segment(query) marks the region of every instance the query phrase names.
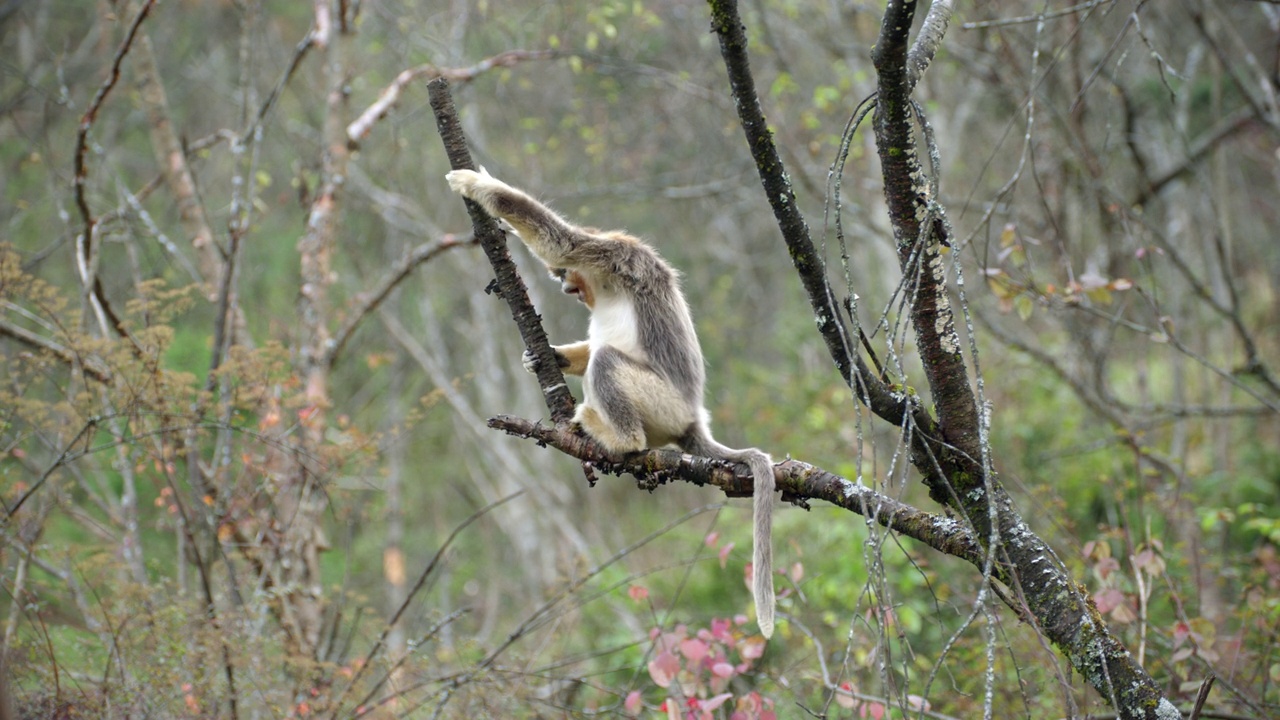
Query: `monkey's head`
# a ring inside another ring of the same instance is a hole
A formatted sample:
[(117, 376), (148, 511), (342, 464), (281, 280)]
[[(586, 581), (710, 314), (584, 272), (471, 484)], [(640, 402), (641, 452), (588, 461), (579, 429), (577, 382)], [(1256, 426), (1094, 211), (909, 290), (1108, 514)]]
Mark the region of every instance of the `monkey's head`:
[(553, 279), (560, 281), (563, 292), (576, 298), (590, 308), (594, 307), (594, 294), (587, 280), (579, 271), (562, 268), (548, 267), (549, 271)]

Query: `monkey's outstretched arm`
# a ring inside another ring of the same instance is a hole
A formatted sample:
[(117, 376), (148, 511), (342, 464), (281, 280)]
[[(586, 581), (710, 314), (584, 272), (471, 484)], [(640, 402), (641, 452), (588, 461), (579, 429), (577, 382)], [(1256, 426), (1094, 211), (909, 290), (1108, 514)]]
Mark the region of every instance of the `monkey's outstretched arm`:
[(553, 268), (593, 268), (607, 258), (609, 249), (598, 247), (602, 244), (613, 244), (608, 238), (592, 235), (569, 223), (549, 208), (522, 191), (506, 184), (483, 171), (455, 170), (447, 173), (446, 178), (454, 191), (480, 204), (487, 212), (510, 223), (520, 237), (543, 262)]

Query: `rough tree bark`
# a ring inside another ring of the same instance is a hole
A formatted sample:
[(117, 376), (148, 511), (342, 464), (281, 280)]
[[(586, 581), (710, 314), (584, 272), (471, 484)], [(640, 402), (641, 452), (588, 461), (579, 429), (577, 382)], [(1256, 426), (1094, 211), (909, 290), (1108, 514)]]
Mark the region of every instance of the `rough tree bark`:
[[(936, 501), (959, 512), (993, 558), (992, 577), (1014, 590), (1008, 604), (1021, 616), (1029, 617), (1123, 718), (1177, 718), (1181, 715), (1127, 650), (1112, 636), (1085, 589), (1073, 581), (1052, 550), (1026, 526), (992, 470), (982, 438), (982, 420), (970, 383), (947, 293), (942, 247), (948, 242), (948, 227), (919, 162), (911, 92), (942, 38), (950, 12), (950, 2), (935, 2), (915, 49), (908, 45), (916, 4), (906, 0), (890, 0), (872, 58), (878, 73), (875, 128), (888, 206), (903, 272), (912, 292), (911, 319), (938, 420), (916, 423), (911, 459)], [(734, 0), (710, 0), (714, 30), (719, 37), (741, 121), (767, 191), (786, 177), (781, 162), (756, 149), (773, 144), (752, 82), (732, 78), (750, 78), (744, 30)], [(779, 223), (784, 236), (808, 231), (793, 223)], [(769, 191), (769, 199), (778, 207), (777, 193)], [(847, 361), (836, 357), (838, 368)], [(912, 420), (923, 412), (918, 406)]]
[[(912, 301), (909, 312), (937, 417), (912, 395), (896, 392), (866, 366), (843, 319), (782, 164), (758, 98), (748, 62), (745, 33), (734, 0), (710, 0), (713, 31), (717, 34), (740, 121), (771, 207), (814, 310), (818, 328), (843, 379), (877, 416), (903, 429), (910, 437), (910, 460), (922, 476), (932, 499), (962, 517), (963, 523), (914, 508), (797, 460), (781, 464), (778, 483), (786, 498), (801, 504), (810, 499), (826, 500), (976, 565), (987, 578), (1011, 590), (999, 593), (1013, 611), (1044, 633), (1093, 687), (1115, 707), (1120, 717), (1171, 720), (1181, 714), (1110, 632), (1083, 586), (1076, 584), (1048, 545), (1026, 526), (995, 475), (984, 440), (983, 417), (973, 391), (949, 299), (944, 252), (950, 230), (918, 160), (915, 123), (919, 112), (910, 95), (946, 31), (951, 3), (936, 2), (914, 49), (908, 42), (916, 4), (902, 0), (890, 1), (873, 58), (879, 74), (875, 128), (891, 222)], [(508, 417), (493, 418), (491, 426), (553, 447), (611, 473), (633, 473), (647, 489), (673, 479), (716, 485), (732, 495), (750, 494), (745, 467), (729, 471), (708, 461), (665, 449), (614, 457), (562, 421), (552, 406), (554, 426)], [(541, 332), (531, 308), (512, 309), (526, 339)], [(456, 120), (439, 123), (448, 147), (462, 142)], [(561, 379), (538, 377), (547, 396), (563, 391)], [(479, 229), (488, 221), (469, 207)], [(453, 167), (466, 167), (456, 159), (450, 151)], [(506, 248), (489, 256), (501, 260)]]

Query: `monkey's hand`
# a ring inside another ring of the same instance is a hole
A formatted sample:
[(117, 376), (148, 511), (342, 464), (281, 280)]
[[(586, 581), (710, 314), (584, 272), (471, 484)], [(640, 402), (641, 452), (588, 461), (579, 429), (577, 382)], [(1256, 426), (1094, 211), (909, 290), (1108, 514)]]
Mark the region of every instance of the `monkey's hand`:
[(526, 349), (523, 353), (522, 358), (522, 363), (527, 372), (535, 374), (537, 373), (538, 360), (531, 350)]
[(500, 187), (505, 187), (504, 183), (494, 178), (481, 166), (478, 172), (464, 169), (454, 170), (446, 174), (446, 179), (453, 191), (467, 198), (480, 202), (485, 190)]
[[(522, 363), (527, 372), (536, 374), (538, 366), (538, 359), (530, 350), (526, 349), (523, 353), (522, 358)], [(555, 356), (558, 365), (562, 370), (569, 368), (570, 364), (569, 358), (559, 351), (553, 348), (553, 352)]]

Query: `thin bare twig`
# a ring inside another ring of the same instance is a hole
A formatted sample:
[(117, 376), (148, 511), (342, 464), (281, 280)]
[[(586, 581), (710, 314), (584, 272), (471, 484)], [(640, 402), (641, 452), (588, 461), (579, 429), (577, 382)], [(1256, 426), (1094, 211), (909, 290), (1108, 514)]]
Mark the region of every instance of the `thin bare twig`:
[(447, 550), (460, 533), (476, 521), (493, 510), (523, 494), (525, 490), (520, 490), (482, 507), (456, 526), (427, 564), (414, 586), (406, 595), (404, 600), (388, 622), (377, 640), (371, 648), (350, 681), (335, 700), (331, 717), (336, 720), (346, 696), (361, 678), (365, 669), (371, 666), (373, 659), (384, 644), (391, 631), (396, 625), (415, 597), (425, 585)]
[(280, 96), (288, 82), (310, 50), (318, 44), (316, 31), (312, 30), (296, 45), (290, 63), (258, 110), (252, 121), (239, 136), (238, 141), (243, 143), (253, 136), (264, 122)]
[(970, 22), (963, 23), (960, 27), (967, 30), (1023, 24), (1034, 22), (1041, 22), (1048, 19), (1053, 19), (1090, 10), (1100, 5), (1108, 3), (1113, 3), (1117, 0), (1088, 0), (1090, 1), (1054, 11), (1019, 17)]
[(474, 233), (465, 235), (446, 234), (439, 242), (422, 244), (407, 253), (394, 267), (389, 270), (373, 289), (357, 295), (357, 306), (351, 310), (346, 321), (335, 333), (326, 355), (325, 362), (331, 367), (363, 319), (378, 308), (390, 293), (420, 265), (429, 261), (451, 248), (478, 243)]
[(111, 384), (113, 377), (111, 371), (100, 363), (96, 358), (87, 358), (56, 342), (21, 327), (0, 319), (0, 336), (9, 337), (33, 349), (50, 353), (69, 365), (81, 367), (86, 375), (100, 383)]
[(362, 139), (368, 135), (376, 123), (387, 116), (398, 102), (404, 89), (419, 78), (443, 78), (458, 84), (469, 82), (497, 67), (510, 67), (522, 62), (558, 57), (559, 53), (551, 50), (508, 50), (464, 68), (443, 68), (429, 63), (402, 71), (381, 93), (378, 99), (373, 103), (354, 121), (348, 125), (346, 131), (349, 145), (353, 150)]
[[(80, 120), (74, 154), (74, 167), (73, 184), (75, 203), (80, 213), (83, 226), (83, 242), (81, 248), (81, 261), (86, 268), (90, 267), (94, 251), (93, 244), (96, 222), (88, 205), (85, 190), (88, 172), (87, 165), (88, 135), (107, 96), (119, 81), (123, 62), (139, 33), (140, 27), (154, 6), (156, 0), (146, 0), (131, 24), (113, 59), (108, 76), (100, 87)], [(131, 341), (136, 352), (142, 353), (140, 347), (111, 307), (97, 273), (92, 273), (84, 278), (91, 287), (91, 292), (116, 331)]]

